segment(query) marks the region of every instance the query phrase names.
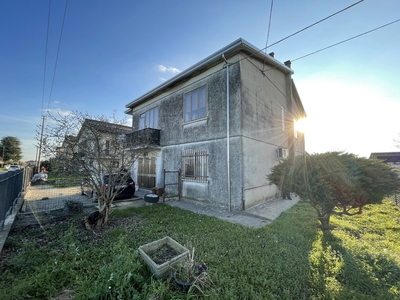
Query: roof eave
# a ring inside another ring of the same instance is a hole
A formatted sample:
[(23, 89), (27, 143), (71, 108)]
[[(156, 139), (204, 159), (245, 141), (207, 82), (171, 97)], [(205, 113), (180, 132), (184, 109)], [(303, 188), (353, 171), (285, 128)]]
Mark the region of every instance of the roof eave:
[(277, 60), (271, 56), (265, 54), (260, 50), (254, 46), (243, 39), (240, 38), (204, 59), (175, 76), (138, 98), (129, 103), (124, 107), (128, 108), (125, 112), (125, 114), (130, 114), (133, 108), (164, 89), (173, 84), (185, 78), (190, 76), (198, 70), (207, 66), (211, 67), (212, 66), (223, 61), (222, 55), (224, 54), (227, 59), (231, 57), (235, 54), (241, 50), (246, 50), (246, 49), (259, 58), (264, 59), (269, 63), (275, 67), (279, 68), (284, 72), (290, 74), (294, 73), (292, 69), (285, 65), (281, 63)]

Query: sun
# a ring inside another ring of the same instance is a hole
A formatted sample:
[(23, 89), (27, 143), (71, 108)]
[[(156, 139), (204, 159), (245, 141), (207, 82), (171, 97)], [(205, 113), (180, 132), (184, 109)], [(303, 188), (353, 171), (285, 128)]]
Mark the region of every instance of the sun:
[(306, 131), (307, 127), (307, 123), (308, 123), (306, 118), (304, 118), (297, 120), (296, 125), (297, 132), (298, 131), (304, 133)]

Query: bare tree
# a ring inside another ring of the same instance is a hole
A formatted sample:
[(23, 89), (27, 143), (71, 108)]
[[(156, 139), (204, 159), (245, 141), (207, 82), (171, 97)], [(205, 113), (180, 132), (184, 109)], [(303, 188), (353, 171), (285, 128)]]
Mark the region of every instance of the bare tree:
[[(49, 120), (45, 130), (45, 153), (53, 158), (61, 169), (79, 174), (86, 178), (92, 187), (99, 206), (94, 226), (101, 226), (108, 222), (111, 205), (117, 195), (123, 188), (123, 184), (130, 175), (130, 171), (136, 160), (144, 151), (140, 144), (150, 144), (152, 141), (132, 141), (132, 128), (124, 125), (124, 120), (111, 120), (105, 116), (92, 116), (78, 112), (73, 112), (68, 115), (49, 116)], [(103, 175), (108, 173), (108, 183), (102, 180)], [(86, 223), (88, 228), (90, 218), (86, 217)]]

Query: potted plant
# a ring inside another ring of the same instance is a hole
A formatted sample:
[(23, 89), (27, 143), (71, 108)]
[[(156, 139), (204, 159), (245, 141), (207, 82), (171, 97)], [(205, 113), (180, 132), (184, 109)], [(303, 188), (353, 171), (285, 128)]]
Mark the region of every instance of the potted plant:
[(177, 266), (171, 274), (171, 276), (174, 280), (178, 287), (182, 292), (190, 292), (190, 291), (203, 293), (206, 290), (212, 287), (213, 283), (207, 272), (207, 266), (205, 263), (197, 264), (194, 259), (194, 247), (185, 260), (179, 264)]
[(148, 266), (151, 272), (154, 274), (155, 278), (161, 278), (167, 276), (176, 265), (185, 260), (189, 252), (189, 250), (180, 244), (170, 237), (167, 236), (159, 240), (143, 245), (139, 247), (139, 251), (142, 258)]

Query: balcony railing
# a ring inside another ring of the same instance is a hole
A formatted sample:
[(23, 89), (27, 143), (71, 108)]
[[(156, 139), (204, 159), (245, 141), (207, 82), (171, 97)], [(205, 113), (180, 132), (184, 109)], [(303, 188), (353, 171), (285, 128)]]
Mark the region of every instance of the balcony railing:
[(160, 146), (160, 132), (162, 132), (158, 129), (148, 128), (147, 128), (127, 134), (126, 135), (126, 140), (125, 138), (126, 146), (129, 147), (136, 148), (143, 147), (156, 146)]

